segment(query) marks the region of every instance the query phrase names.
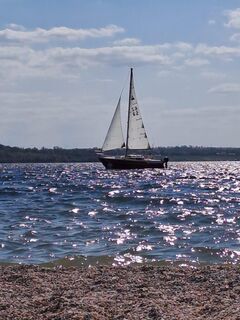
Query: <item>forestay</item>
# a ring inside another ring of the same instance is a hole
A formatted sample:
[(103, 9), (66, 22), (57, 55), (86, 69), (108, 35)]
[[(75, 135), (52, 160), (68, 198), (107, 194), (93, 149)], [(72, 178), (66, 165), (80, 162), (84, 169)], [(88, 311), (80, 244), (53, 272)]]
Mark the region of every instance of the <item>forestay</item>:
[(142, 118), (140, 112), (136, 97), (134, 85), (133, 76), (131, 78), (130, 92), (129, 111), (128, 138), (128, 144), (127, 148), (130, 149), (149, 149), (150, 147), (147, 136), (144, 126)]
[(121, 98), (120, 96), (117, 106), (113, 117), (109, 128), (103, 145), (102, 150), (104, 151), (111, 150), (119, 148), (123, 148), (125, 145), (125, 143), (123, 135), (121, 120), (120, 106), (121, 102)]

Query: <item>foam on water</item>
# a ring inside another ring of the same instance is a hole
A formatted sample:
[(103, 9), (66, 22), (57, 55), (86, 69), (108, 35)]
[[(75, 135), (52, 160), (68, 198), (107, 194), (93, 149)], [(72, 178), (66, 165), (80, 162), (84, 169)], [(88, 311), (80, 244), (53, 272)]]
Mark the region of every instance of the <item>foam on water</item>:
[(77, 257), (94, 257), (98, 260), (105, 257), (120, 264), (126, 264), (134, 262), (141, 263), (147, 261), (177, 261), (213, 263), (237, 263), (240, 258), (240, 162), (200, 162), (198, 163), (173, 163), (169, 170), (156, 169), (152, 170), (107, 171), (99, 164), (17, 164), (0, 166), (0, 258), (1, 262), (43, 263), (67, 257), (70, 262)]

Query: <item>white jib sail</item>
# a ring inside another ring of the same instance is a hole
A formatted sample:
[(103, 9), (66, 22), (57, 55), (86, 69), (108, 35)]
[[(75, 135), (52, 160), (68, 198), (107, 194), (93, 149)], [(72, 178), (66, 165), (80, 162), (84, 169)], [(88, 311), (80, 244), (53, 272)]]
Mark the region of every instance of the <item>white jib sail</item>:
[(109, 128), (102, 148), (103, 151), (111, 150), (119, 148), (123, 148), (125, 145), (122, 128), (121, 119), (120, 106), (121, 98), (120, 96), (117, 106), (113, 117)]
[(130, 102), (129, 119), (128, 140), (128, 148), (131, 149), (149, 149), (150, 147), (147, 136), (142, 119), (137, 101), (134, 86), (134, 82), (132, 77), (132, 79), (130, 91)]

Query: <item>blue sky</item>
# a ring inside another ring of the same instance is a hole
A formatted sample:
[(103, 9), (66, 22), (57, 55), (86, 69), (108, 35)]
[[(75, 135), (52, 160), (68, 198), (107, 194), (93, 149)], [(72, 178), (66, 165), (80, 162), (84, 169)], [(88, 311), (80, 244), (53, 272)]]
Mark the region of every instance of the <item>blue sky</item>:
[(161, 1), (157, 0), (144, 1), (140, 0), (93, 0), (89, 1), (73, 0), (0, 0), (0, 143), (9, 145), (46, 147), (59, 146), (68, 148), (101, 146), (122, 88), (125, 86), (122, 108), (122, 119), (126, 120), (127, 93), (129, 68), (134, 67), (136, 91), (141, 111), (151, 144), (155, 146), (182, 145), (227, 146), (239, 147), (240, 127), (240, 82), (239, 77), (240, 59), (240, 2), (233, 0), (204, 0), (200, 1), (182, 0)]

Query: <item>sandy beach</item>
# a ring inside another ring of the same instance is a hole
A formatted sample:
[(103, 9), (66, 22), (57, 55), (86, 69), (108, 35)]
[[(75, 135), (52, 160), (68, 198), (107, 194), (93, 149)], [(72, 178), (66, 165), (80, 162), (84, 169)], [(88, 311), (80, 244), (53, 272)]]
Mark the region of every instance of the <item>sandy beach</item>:
[(235, 320), (240, 319), (240, 270), (239, 266), (222, 265), (218, 266), (202, 266), (195, 269), (191, 267), (139, 265), (124, 267), (101, 266), (86, 268), (48, 268), (36, 266), (0, 266), (0, 319), (19, 319), (31, 320), (52, 319), (56, 320), (71, 319), (82, 319), (86, 320), (95, 319), (180, 319), (224, 319)]

